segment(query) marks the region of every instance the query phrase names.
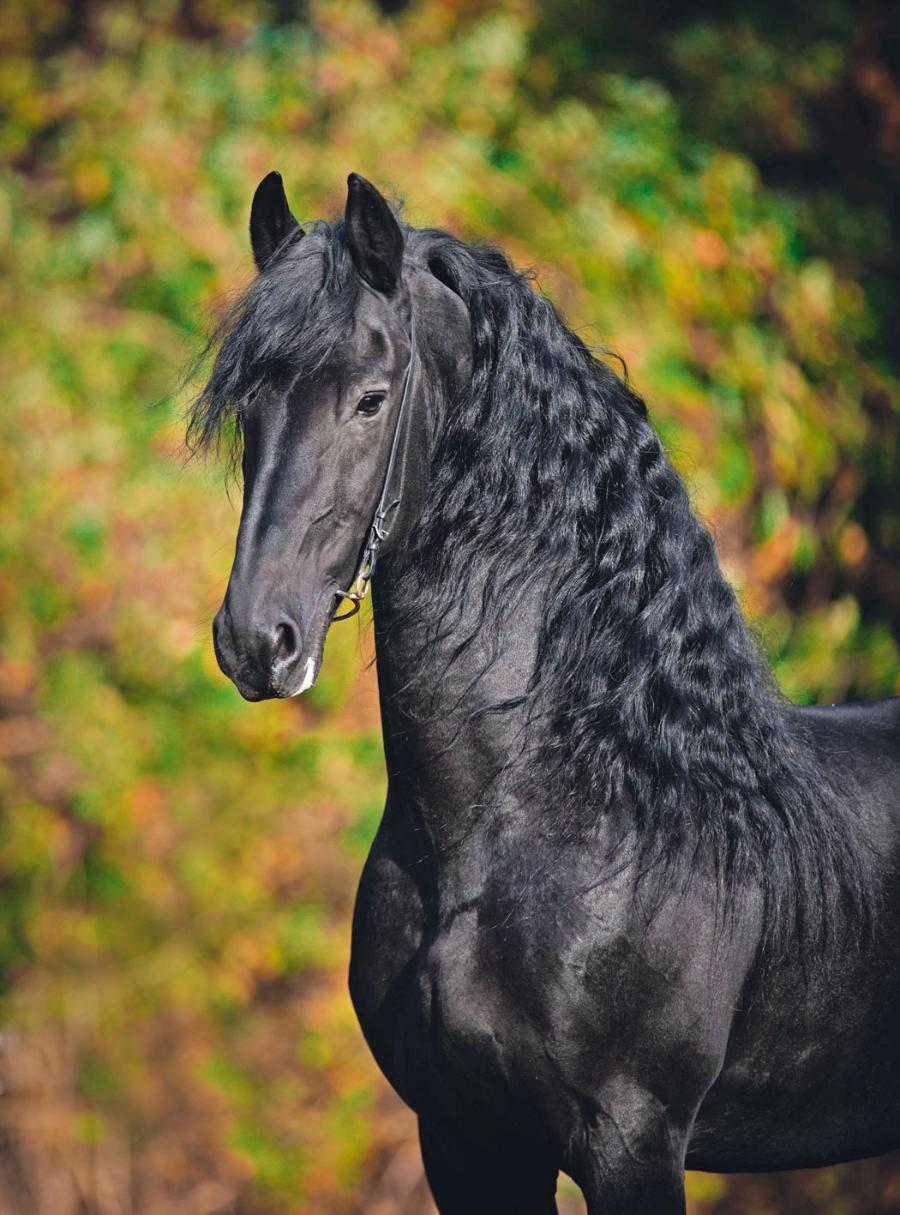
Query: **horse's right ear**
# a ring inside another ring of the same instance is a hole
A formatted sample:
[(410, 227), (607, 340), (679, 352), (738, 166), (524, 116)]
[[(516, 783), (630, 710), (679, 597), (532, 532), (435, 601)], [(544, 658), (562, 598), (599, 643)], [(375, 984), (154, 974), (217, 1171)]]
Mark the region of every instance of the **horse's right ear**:
[(277, 171), (272, 171), (262, 180), (257, 188), (252, 201), (249, 226), (251, 247), (257, 268), (262, 271), (274, 252), (287, 236), (299, 226), (288, 205), (281, 176)]
[(399, 282), (404, 249), (404, 238), (400, 227), (387, 201), (373, 185), (358, 174), (352, 172), (348, 178), (348, 193), (345, 211), (345, 221), (350, 252), (358, 273), (369, 286), (382, 293), (390, 294)]

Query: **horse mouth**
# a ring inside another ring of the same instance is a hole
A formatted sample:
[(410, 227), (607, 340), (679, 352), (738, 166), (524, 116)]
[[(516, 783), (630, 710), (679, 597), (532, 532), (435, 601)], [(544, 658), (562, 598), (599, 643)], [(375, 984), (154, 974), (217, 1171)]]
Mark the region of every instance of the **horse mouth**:
[(304, 631), (303, 650), (289, 680), (285, 680), (280, 686), (273, 688), (273, 695), (281, 698), (298, 697), (314, 687), (321, 669), (324, 649), (328, 632), (340, 601), (336, 593), (338, 584), (334, 582), (325, 587), (309, 617), (309, 625)]
[(312, 657), (308, 657), (306, 663), (303, 680), (299, 688), (292, 695), (297, 696), (314, 686), (317, 674), (316, 664)]

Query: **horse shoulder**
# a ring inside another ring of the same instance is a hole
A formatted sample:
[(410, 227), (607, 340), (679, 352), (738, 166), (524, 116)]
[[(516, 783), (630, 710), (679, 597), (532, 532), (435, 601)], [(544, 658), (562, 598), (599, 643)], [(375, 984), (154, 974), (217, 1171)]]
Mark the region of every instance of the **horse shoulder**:
[(390, 816), (386, 813), (372, 846), (361, 876), (354, 910), (349, 980), (350, 994), (359, 1022), (376, 1059), (400, 1093), (408, 1098), (403, 1080), (409, 1064), (397, 1056), (397, 1040), (403, 1037), (403, 1026), (416, 1016), (418, 973), (428, 914), (429, 891), (421, 868), (410, 854), (408, 834), (397, 831)]

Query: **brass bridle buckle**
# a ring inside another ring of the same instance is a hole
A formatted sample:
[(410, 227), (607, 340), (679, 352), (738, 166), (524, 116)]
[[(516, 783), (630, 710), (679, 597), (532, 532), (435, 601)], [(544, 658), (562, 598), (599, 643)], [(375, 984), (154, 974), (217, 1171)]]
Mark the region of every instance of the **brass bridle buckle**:
[(348, 610), (334, 615), (332, 620), (337, 621), (348, 619), (359, 613), (362, 602), (367, 596), (369, 589), (369, 578), (360, 574), (352, 588), (346, 591), (338, 590), (334, 593), (337, 598), (348, 600), (352, 605)]
[(374, 571), (379, 547), (389, 534), (386, 525), (386, 518), (389, 512), (399, 505), (399, 498), (387, 505), (379, 507), (371, 525), (361, 565), (351, 588), (346, 591), (339, 590), (335, 592), (336, 597), (348, 600), (353, 605), (350, 609), (334, 616), (332, 620), (337, 621), (350, 618), (359, 612), (362, 601), (366, 598)]

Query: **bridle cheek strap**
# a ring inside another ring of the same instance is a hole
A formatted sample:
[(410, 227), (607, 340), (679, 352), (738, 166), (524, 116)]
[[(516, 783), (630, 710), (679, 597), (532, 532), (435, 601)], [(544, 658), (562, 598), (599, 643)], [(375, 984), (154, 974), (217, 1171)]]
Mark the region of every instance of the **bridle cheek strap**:
[(352, 606), (347, 610), (333, 617), (334, 621), (347, 619), (357, 614), (363, 601), (368, 593), (371, 580), (374, 573), (380, 546), (388, 537), (387, 516), (400, 505), (401, 496), (389, 501), (390, 486), (399, 450), (404, 419), (409, 401), (417, 350), (416, 337), (415, 314), (411, 311), (410, 324), (410, 351), (382, 491), (366, 539), (357, 572), (349, 590), (335, 592), (337, 598), (348, 600)]

